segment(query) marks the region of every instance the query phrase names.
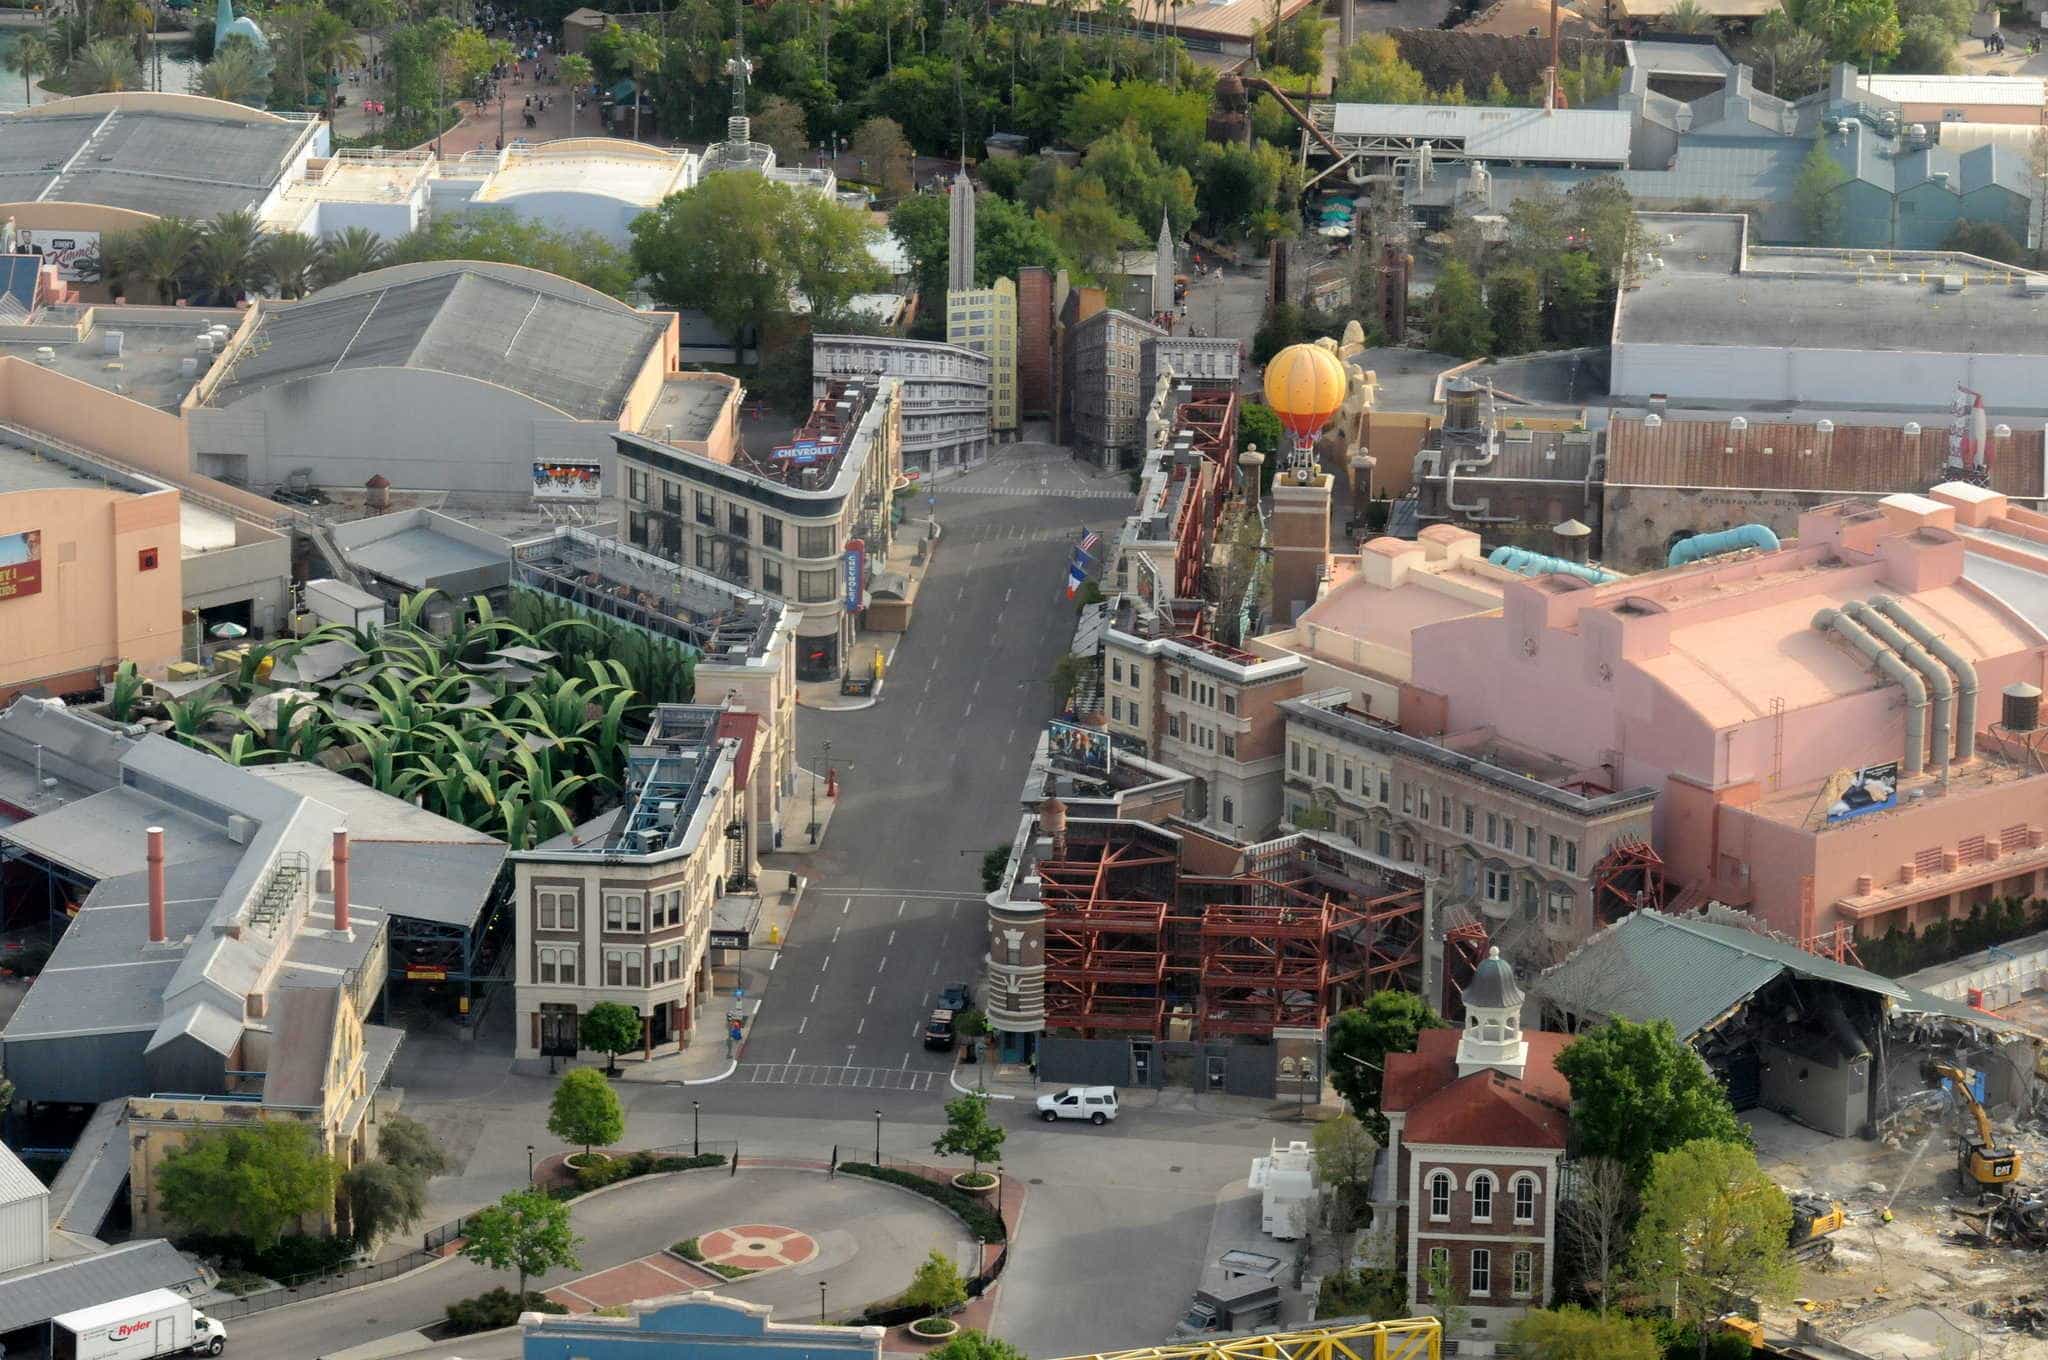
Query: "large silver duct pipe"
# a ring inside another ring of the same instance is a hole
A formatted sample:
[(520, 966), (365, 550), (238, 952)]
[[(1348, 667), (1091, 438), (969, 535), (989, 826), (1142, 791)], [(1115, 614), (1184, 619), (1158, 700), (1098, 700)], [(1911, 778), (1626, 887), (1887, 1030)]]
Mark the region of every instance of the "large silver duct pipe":
[(1948, 775), (1951, 757), (1951, 722), (1955, 690), (1948, 670), (1923, 648), (1897, 629), (1884, 615), (1862, 601), (1850, 601), (1841, 611), (1863, 626), (1881, 642), (1898, 654), (1922, 676), (1932, 701), (1932, 721), (1929, 735), (1932, 759), (1945, 782)]
[(1867, 661), (1882, 676), (1900, 687), (1906, 698), (1904, 765), (1903, 774), (1909, 778), (1923, 774), (1928, 696), (1920, 676), (1897, 655), (1884, 646), (1867, 630), (1847, 616), (1833, 609), (1822, 609), (1813, 616), (1812, 626), (1824, 634), (1832, 632)]
[(1955, 759), (1960, 762), (1973, 759), (1976, 713), (1979, 690), (1979, 679), (1973, 664), (1892, 596), (1876, 596), (1871, 602), (1876, 610), (1890, 619), (1954, 672), (1957, 680), (1958, 698), (1955, 728)]

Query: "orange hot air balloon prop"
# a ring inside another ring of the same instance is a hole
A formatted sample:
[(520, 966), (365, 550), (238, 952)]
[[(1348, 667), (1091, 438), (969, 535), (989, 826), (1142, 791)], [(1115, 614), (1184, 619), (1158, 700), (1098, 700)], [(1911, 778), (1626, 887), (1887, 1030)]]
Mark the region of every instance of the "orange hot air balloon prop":
[(1294, 436), (1294, 456), (1289, 463), (1298, 468), (1307, 466), (1316, 435), (1343, 401), (1349, 384), (1342, 362), (1333, 351), (1313, 344), (1295, 344), (1280, 351), (1267, 365), (1264, 372), (1265, 398), (1285, 428)]

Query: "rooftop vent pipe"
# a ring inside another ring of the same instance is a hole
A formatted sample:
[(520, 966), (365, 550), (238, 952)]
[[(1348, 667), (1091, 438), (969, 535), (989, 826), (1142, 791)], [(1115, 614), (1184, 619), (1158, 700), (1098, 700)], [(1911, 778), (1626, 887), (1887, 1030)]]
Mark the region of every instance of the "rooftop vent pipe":
[(1488, 556), (1489, 563), (1524, 576), (1559, 574), (1571, 576), (1596, 584), (1603, 584), (1619, 579), (1616, 575), (1600, 568), (1576, 563), (1561, 557), (1537, 553), (1521, 548), (1504, 546), (1495, 549)]
[(1895, 597), (1881, 596), (1873, 597), (1871, 604), (1878, 612), (1891, 620), (1953, 671), (1956, 677), (1958, 696), (1955, 724), (1955, 758), (1958, 762), (1973, 759), (1979, 679), (1973, 664), (1944, 639), (1911, 613)]
[(146, 827), (149, 942), (159, 944), (167, 941), (164, 829), (160, 826)]
[(335, 828), (332, 838), (332, 850), (333, 864), (331, 877), (334, 927), (337, 932), (346, 936), (350, 931), (349, 862), (349, 842), (347, 828)]
[(1812, 626), (1823, 634), (1832, 632), (1857, 652), (1884, 677), (1900, 687), (1906, 696), (1904, 775), (1910, 778), (1923, 774), (1928, 697), (1925, 686), (1918, 675), (1899, 657), (1879, 643), (1873, 635), (1852, 619), (1834, 609), (1822, 609), (1813, 617)]
[(1725, 530), (1693, 535), (1673, 545), (1667, 558), (1667, 567), (1678, 567), (1706, 558), (1750, 548), (1773, 552), (1781, 546), (1778, 537), (1767, 525), (1752, 523)]
[(1858, 600), (1844, 605), (1843, 612), (1860, 624), (1909, 664), (1923, 677), (1932, 700), (1931, 749), (1934, 762), (1946, 781), (1951, 759), (1951, 720), (1955, 691), (1949, 672), (1924, 649), (1893, 626), (1891, 622), (1871, 606)]

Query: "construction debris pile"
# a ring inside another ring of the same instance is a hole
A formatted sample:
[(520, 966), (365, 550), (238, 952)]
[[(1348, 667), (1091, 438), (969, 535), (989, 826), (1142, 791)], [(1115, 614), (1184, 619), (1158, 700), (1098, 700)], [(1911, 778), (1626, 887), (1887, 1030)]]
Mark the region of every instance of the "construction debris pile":
[(1981, 1206), (1955, 1209), (1956, 1215), (1970, 1226), (1947, 1236), (1949, 1240), (1971, 1247), (2002, 1246), (2036, 1250), (2048, 1249), (2048, 1188), (2013, 1188), (1989, 1203)]

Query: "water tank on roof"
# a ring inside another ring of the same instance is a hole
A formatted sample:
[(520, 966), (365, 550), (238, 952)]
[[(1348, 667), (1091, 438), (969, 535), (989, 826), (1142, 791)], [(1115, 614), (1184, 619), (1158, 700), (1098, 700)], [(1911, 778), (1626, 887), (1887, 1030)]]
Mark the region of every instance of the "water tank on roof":
[(2020, 733), (2031, 732), (2038, 729), (2042, 689), (2029, 683), (2020, 682), (2006, 687), (2002, 692), (2001, 725), (2008, 731)]

